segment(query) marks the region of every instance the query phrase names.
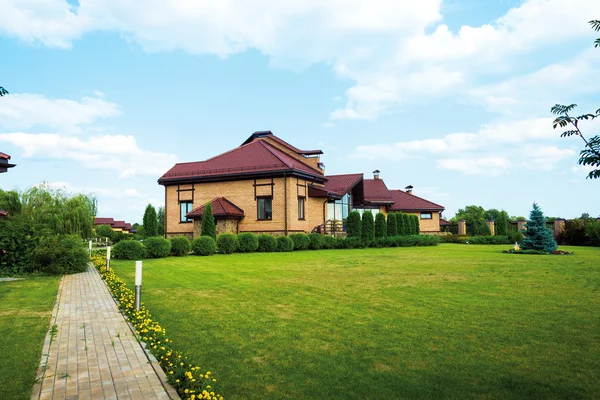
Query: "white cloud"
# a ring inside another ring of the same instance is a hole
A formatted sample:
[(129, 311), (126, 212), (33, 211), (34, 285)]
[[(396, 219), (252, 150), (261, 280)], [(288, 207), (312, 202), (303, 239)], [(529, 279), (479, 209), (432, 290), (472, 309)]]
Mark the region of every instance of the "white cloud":
[(32, 134), (17, 132), (0, 134), (0, 142), (8, 142), (15, 146), (22, 148), (24, 152), (23, 157), (35, 157), (42, 156), (48, 158), (75, 161), (87, 168), (94, 169), (103, 169), (117, 171), (122, 178), (138, 175), (160, 176), (175, 164), (178, 160), (176, 155), (149, 151), (141, 149), (133, 136), (117, 135), (105, 135), (93, 136), (87, 139), (81, 139), (77, 137), (67, 137), (56, 134)]
[(39, 126), (43, 126), (55, 129), (65, 133), (78, 133), (82, 132), (82, 127), (90, 124), (101, 118), (111, 117), (120, 114), (119, 107), (114, 103), (103, 100), (99, 97), (85, 97), (80, 100), (47, 98), (39, 94), (13, 94), (2, 98), (0, 105), (0, 126), (5, 130), (21, 130)]
[(98, 187), (93, 187), (83, 186), (84, 187), (74, 186), (67, 182), (58, 181), (56, 182), (43, 182), (34, 186), (45, 186), (52, 189), (62, 189), (68, 192), (75, 193), (83, 193), (110, 198), (120, 199), (129, 198), (139, 198), (143, 196), (135, 189), (126, 189), (122, 190), (118, 189), (110, 189)]
[(512, 163), (506, 158), (498, 156), (482, 156), (478, 157), (467, 157), (441, 159), (436, 162), (441, 169), (456, 171), (469, 175), (477, 175), (498, 176), (507, 173)]

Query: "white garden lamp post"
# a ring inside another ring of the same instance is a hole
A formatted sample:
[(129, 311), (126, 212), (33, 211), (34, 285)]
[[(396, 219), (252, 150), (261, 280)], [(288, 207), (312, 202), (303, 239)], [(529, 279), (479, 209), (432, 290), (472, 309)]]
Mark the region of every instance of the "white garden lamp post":
[(106, 260), (106, 271), (109, 271), (110, 269), (110, 265), (111, 251), (111, 247), (109, 246), (107, 247)]
[(89, 248), (89, 254), (91, 257), (92, 253), (92, 240), (89, 240), (88, 246)]
[(139, 310), (140, 308), (141, 299), (142, 277), (142, 261), (136, 261), (135, 280), (135, 310)]

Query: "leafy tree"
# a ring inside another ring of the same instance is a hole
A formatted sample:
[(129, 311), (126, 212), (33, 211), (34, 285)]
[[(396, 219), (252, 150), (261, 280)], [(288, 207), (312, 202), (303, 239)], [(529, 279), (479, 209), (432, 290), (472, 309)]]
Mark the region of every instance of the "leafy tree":
[(22, 206), (19, 192), (13, 191), (4, 191), (0, 189), (0, 210), (3, 210), (9, 213), (9, 215), (20, 215), (22, 211)]
[(548, 229), (545, 224), (545, 219), (542, 211), (536, 203), (533, 203), (533, 208), (530, 214), (530, 218), (527, 223), (527, 229), (523, 231), (524, 237), (521, 243), (521, 249), (526, 250), (535, 250), (549, 252), (556, 250), (557, 244), (553, 236), (552, 230)]
[(362, 219), (362, 232), (361, 237), (366, 246), (375, 240), (375, 231), (373, 215), (371, 211), (367, 210), (363, 212)]
[(216, 240), (216, 229), (215, 220), (213, 214), (212, 205), (209, 201), (205, 206), (203, 211), (201, 227), (201, 236), (209, 236)]
[[(579, 127), (579, 123), (585, 120), (592, 120), (600, 115), (600, 108), (594, 113), (589, 113), (574, 117), (570, 116), (570, 112), (578, 105), (574, 104), (566, 105), (557, 104), (551, 108), (551, 112), (557, 116), (553, 122), (553, 128), (556, 129), (558, 125), (561, 128), (569, 127), (574, 129), (567, 130), (562, 133), (561, 137), (579, 136), (585, 143), (584, 149), (580, 153), (578, 164), (595, 168), (589, 172), (587, 178), (593, 179), (600, 178), (600, 135), (596, 135), (588, 140), (584, 137)], [(600, 31), (600, 20), (588, 21), (595, 31)], [(595, 40), (595, 48), (600, 47), (600, 38)]]
[(4, 96), (9, 94), (9, 93), (4, 87), (0, 86), (0, 97)]
[(495, 221), (498, 219), (501, 212), (502, 211), (500, 211), (496, 209), (487, 209), (489, 210), (485, 210), (483, 215), (485, 220), (491, 220)]
[(398, 234), (397, 229), (397, 218), (398, 214), (393, 212), (388, 215), (387, 220), (387, 236), (395, 236)]
[(147, 204), (143, 218), (143, 226), (144, 238), (152, 237), (157, 236), (158, 232), (157, 231), (157, 218), (156, 209), (151, 204)]
[(165, 211), (164, 207), (160, 207), (158, 208), (157, 217), (157, 234), (160, 236), (164, 236), (165, 224)]
[(361, 215), (357, 211), (353, 211), (349, 213), (346, 221), (347, 223), (347, 237), (361, 237), (362, 231)]
[(503, 209), (498, 215), (495, 220), (495, 231), (496, 235), (501, 236), (505, 236), (508, 234), (508, 230), (509, 218), (507, 213)]
[(114, 231), (112, 229), (109, 225), (98, 225), (100, 226), (96, 226), (95, 231), (96, 231), (96, 235), (100, 237), (105, 237), (111, 239)]
[(382, 213), (378, 213), (375, 218), (375, 237), (378, 238), (386, 237), (387, 235), (386, 216)]

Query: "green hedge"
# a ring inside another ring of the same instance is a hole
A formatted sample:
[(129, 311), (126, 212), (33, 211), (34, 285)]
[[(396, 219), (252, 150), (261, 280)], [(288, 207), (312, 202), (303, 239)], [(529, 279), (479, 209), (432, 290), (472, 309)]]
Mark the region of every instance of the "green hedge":
[(282, 252), (290, 252), (294, 250), (294, 243), (292, 239), (286, 236), (280, 236), (276, 238), (277, 242), (277, 251)]
[(237, 251), (242, 252), (253, 252), (257, 250), (259, 244), (257, 236), (254, 234), (249, 232), (245, 232), (237, 235)]
[(63, 236), (55, 235), (57, 236), (42, 237), (33, 254), (33, 260), (35, 272), (36, 271), (52, 274), (68, 274), (87, 271), (89, 260), (89, 256), (87, 248), (79, 237), (72, 235)]
[(306, 234), (302, 233), (294, 233), (289, 236), (289, 237), (293, 242), (294, 246), (293, 250), (306, 250), (309, 248), (310, 244), (310, 239)]
[(334, 237), (330, 236), (326, 235), (328, 236), (323, 236), (323, 244), (322, 248), (327, 249), (334, 249), (336, 241)]
[(123, 240), (114, 245), (112, 249), (112, 255), (115, 259), (134, 260), (139, 260), (146, 257), (146, 249), (143, 244), (137, 241), (129, 240)]
[(225, 254), (230, 254), (236, 251), (237, 247), (237, 239), (235, 235), (228, 233), (221, 233), (217, 238), (216, 244), (218, 252)]
[(273, 252), (277, 251), (277, 242), (275, 237), (271, 235), (267, 234), (262, 234), (258, 236), (258, 249), (256, 249), (260, 252)]
[(309, 239), (309, 248), (312, 250), (318, 250), (324, 247), (324, 236), (321, 235), (317, 233), (312, 233), (308, 235)]
[(215, 240), (210, 236), (200, 236), (193, 240), (192, 245), (193, 254), (203, 256), (207, 256), (215, 253), (217, 246)]
[(442, 243), (451, 243), (474, 244), (509, 244), (513, 243), (508, 236), (470, 236), (449, 235), (441, 236), (440, 239)]
[(187, 236), (180, 236), (178, 237), (174, 237), (170, 239), (171, 243), (171, 254), (174, 256), (187, 256), (191, 250), (191, 243)]
[(171, 242), (163, 237), (154, 236), (156, 237), (149, 237), (144, 240), (143, 244), (146, 249), (146, 254), (148, 258), (164, 258), (169, 256), (171, 252)]

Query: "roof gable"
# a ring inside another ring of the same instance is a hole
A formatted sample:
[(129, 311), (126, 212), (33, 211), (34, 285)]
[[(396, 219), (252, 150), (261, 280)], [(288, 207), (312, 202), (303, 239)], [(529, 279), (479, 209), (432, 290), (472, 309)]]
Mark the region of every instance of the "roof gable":
[(256, 131), (247, 139), (242, 144), (242, 146), (251, 143), (257, 139), (264, 138), (269, 138), (280, 144), (285, 147), (294, 152), (301, 155), (316, 155), (323, 154), (322, 150), (301, 150), (292, 145), (276, 136), (270, 131)]
[[(213, 216), (218, 217), (223, 217), (244, 218), (244, 211), (240, 208), (224, 197), (220, 197), (214, 199), (210, 202), (212, 206), (213, 212)], [(197, 219), (202, 217), (206, 204), (204, 204), (185, 214), (187, 218)]]
[(325, 177), (328, 179), (323, 188), (327, 192), (341, 197), (350, 192), (363, 178), (363, 174), (344, 174), (340, 175), (330, 175)]
[(429, 201), (414, 195), (401, 190), (389, 190), (390, 194), (394, 202), (394, 204), (390, 207), (390, 211), (417, 211), (421, 210), (442, 211), (444, 210), (444, 207), (438, 204)]
[(173, 180), (199, 180), (215, 178), (273, 172), (295, 172), (319, 178), (323, 177), (322, 173), (314, 169), (308, 165), (276, 149), (263, 141), (254, 141), (211, 158), (205, 161), (185, 163), (178, 163), (159, 179), (159, 184)]
[(391, 204), (395, 201), (391, 198), (390, 192), (382, 179), (364, 179), (364, 199), (365, 203), (378, 204)]
[(95, 225), (113, 225), (115, 221), (114, 220), (113, 218), (108, 218), (96, 217), (95, 220)]

